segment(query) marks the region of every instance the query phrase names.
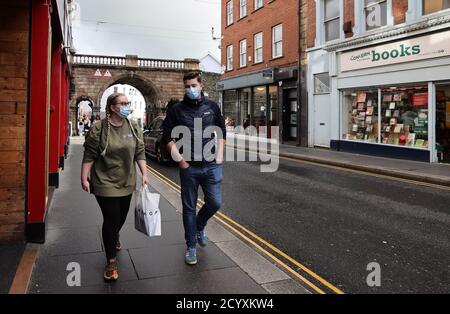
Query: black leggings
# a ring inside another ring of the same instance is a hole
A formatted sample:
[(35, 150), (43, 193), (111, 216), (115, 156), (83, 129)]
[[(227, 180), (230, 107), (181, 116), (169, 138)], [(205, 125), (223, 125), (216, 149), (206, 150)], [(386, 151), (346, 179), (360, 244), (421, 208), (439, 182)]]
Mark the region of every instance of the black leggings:
[(129, 211), (132, 194), (124, 197), (106, 197), (96, 196), (97, 201), (101, 209), (104, 220), (102, 228), (102, 236), (107, 258), (108, 260), (116, 258), (116, 245), (119, 238), (119, 233), (125, 222)]

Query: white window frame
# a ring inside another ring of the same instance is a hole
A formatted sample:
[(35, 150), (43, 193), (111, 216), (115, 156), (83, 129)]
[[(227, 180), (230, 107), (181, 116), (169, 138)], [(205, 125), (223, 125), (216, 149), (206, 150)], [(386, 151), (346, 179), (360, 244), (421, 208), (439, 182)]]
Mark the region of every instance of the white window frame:
[[(254, 64), (256, 64), (264, 62), (264, 49), (263, 51), (264, 44), (264, 40), (263, 42), (264, 37), (263, 32), (260, 32), (254, 35)], [(261, 46), (258, 46), (257, 43), (257, 36), (261, 35)], [(258, 51), (261, 51), (261, 58), (259, 61), (258, 56)]]
[(227, 49), (227, 63), (226, 67), (227, 71), (232, 71), (233, 69), (233, 45), (228, 45), (226, 49)]
[(240, 18), (242, 18), (246, 17), (248, 13), (247, 4), (247, 0), (240, 0)]
[[(355, 35), (359, 35), (368, 32), (374, 32), (390, 27), (394, 26), (395, 24), (393, 13), (393, 0), (385, 0), (387, 7), (387, 21), (386, 25), (376, 28), (367, 31), (366, 25), (366, 21), (365, 8), (364, 0), (355, 1), (355, 26), (354, 30)], [(380, 0), (379, 2), (385, 2)]]
[(246, 39), (239, 41), (239, 51), (240, 59), (239, 57), (240, 67), (246, 67), (247, 65), (247, 41)]
[(424, 17), (425, 17), (442, 14), (444, 12), (450, 13), (449, 12), (450, 8), (445, 9), (435, 12), (430, 13), (428, 14), (424, 14), (423, 0), (418, 0), (419, 3), (418, 4), (419, 16)]
[[(341, 40), (345, 39), (345, 35), (343, 30), (344, 20), (344, 0), (339, 0), (340, 12), (340, 35), (338, 39), (326, 42), (325, 37), (326, 39), (325, 32), (325, 10), (324, 12), (325, 6), (325, 0), (316, 0), (316, 20), (318, 21), (316, 24), (316, 46), (319, 46), (335, 42)], [(355, 1), (355, 3), (357, 2), (359, 1)]]
[(448, 9), (446, 10), (440, 11), (426, 15), (423, 14), (423, 4), (422, 0), (408, 0), (408, 10), (406, 16), (406, 22), (410, 23), (418, 20), (422, 20), (422, 19), (445, 14), (449, 14)]
[[(283, 57), (283, 24), (279, 24), (273, 27), (272, 28), (272, 58), (278, 58)], [(278, 29), (281, 28), (281, 39), (277, 41), (276, 41), (275, 37), (275, 33), (277, 29)], [(275, 54), (276, 50), (276, 46), (277, 44), (281, 44), (281, 53), (278, 55)]]
[(233, 14), (233, 0), (229, 0), (226, 5), (227, 9), (226, 13), (227, 15), (227, 26), (233, 24), (234, 17)]
[(254, 0), (254, 10), (257, 10), (263, 7), (264, 5), (264, 1), (262, 0)]

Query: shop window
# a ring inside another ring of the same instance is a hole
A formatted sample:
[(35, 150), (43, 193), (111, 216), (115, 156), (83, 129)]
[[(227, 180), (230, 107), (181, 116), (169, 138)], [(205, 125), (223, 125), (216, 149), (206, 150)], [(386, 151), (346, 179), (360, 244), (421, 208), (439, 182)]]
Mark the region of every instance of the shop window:
[(275, 85), (271, 85), (269, 88), (269, 100), (270, 108), (267, 109), (270, 110), (269, 116), (270, 126), (277, 126), (278, 124), (278, 87)]
[(317, 74), (314, 75), (314, 93), (317, 94), (325, 94), (330, 93), (330, 77), (328, 71), (327, 73), (323, 73)]
[(387, 25), (387, 0), (364, 0), (364, 11), (366, 30), (372, 30)]
[(426, 15), (438, 12), (443, 10), (450, 9), (450, 0), (422, 0), (423, 15)]
[(335, 40), (340, 38), (340, 0), (324, 0), (324, 19), (325, 39), (327, 42), (330, 41)]
[(428, 86), (404, 88), (391, 88), (382, 90), (382, 102), (381, 139), (383, 144), (387, 144), (420, 148), (428, 148)]
[(265, 126), (266, 124), (267, 99), (266, 90), (266, 86), (257, 86), (259, 87), (254, 87), (254, 100), (252, 125), (256, 127), (258, 131), (260, 126)]
[(242, 89), (240, 92), (240, 114), (241, 124), (245, 129), (249, 127), (251, 124), (251, 115), (250, 117), (251, 109), (251, 88), (245, 88), (247, 89)]
[(378, 89), (374, 90), (345, 91), (343, 95), (343, 109), (344, 115), (343, 120), (344, 132), (343, 139), (348, 140), (362, 141), (372, 143), (377, 143), (379, 135), (378, 110), (379, 103), (378, 96)]
[(236, 105), (237, 99), (237, 94), (236, 90), (228, 90), (223, 92), (223, 114), (225, 121), (226, 126), (228, 130), (234, 129), (235, 125), (236, 127), (237, 111)]

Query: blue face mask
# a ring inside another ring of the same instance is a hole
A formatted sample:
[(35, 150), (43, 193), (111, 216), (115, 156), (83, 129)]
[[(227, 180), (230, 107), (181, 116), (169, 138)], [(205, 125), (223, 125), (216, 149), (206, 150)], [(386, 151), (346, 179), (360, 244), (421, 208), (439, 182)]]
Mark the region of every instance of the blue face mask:
[(121, 105), (120, 110), (117, 114), (122, 118), (124, 119), (128, 118), (128, 117), (132, 112), (131, 108), (130, 107), (126, 107), (122, 106)]
[(193, 87), (189, 87), (191, 88), (186, 88), (186, 94), (188, 98), (192, 100), (196, 100), (200, 98), (201, 94), (201, 90)]

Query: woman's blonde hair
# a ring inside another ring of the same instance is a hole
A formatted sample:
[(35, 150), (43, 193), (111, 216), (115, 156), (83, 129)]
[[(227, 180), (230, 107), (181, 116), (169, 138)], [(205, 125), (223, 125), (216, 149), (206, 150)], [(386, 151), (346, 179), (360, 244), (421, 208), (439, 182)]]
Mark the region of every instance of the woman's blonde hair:
[[(107, 99), (106, 107), (107, 127), (108, 127), (107, 132), (106, 143), (105, 148), (100, 155), (105, 156), (106, 152), (109, 145), (109, 137), (111, 126), (110, 117), (112, 112), (111, 107), (111, 106), (116, 105), (116, 99), (123, 96), (126, 97), (126, 95), (122, 93), (112, 93)], [(133, 127), (130, 120), (128, 119), (124, 119), (127, 120), (134, 136), (139, 142), (143, 141), (137, 136)]]

